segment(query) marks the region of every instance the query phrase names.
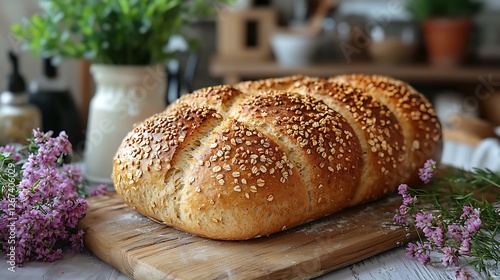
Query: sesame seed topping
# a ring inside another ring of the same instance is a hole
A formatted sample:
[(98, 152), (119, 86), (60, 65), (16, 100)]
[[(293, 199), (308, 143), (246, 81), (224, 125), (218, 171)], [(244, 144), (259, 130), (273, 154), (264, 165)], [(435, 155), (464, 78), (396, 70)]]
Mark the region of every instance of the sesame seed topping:
[(218, 172), (222, 170), (223, 169), (219, 166), (214, 166), (212, 169), (213, 172)]
[(258, 180), (257, 178), (257, 184), (259, 187), (263, 187), (265, 185), (265, 181), (263, 179), (259, 178)]
[(258, 174), (256, 173), (260, 170), (255, 166), (252, 167), (252, 173), (254, 174)]

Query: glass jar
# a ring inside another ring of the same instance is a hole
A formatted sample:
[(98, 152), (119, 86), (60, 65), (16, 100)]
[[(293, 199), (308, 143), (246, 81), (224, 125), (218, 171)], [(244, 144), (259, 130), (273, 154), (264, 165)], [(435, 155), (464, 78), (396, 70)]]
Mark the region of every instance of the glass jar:
[(377, 63), (394, 65), (412, 62), (418, 48), (417, 25), (408, 21), (393, 21), (385, 25), (375, 25), (371, 27), (369, 33), (371, 41), (368, 48), (369, 53), (372, 60)]
[(0, 94), (0, 147), (9, 144), (20, 144), (24, 145), (28, 144), (27, 138), (32, 134), (32, 130), (41, 126), (41, 114), (38, 108), (28, 103), (28, 96), (24, 93), (15, 93), (8, 91), (6, 91)]

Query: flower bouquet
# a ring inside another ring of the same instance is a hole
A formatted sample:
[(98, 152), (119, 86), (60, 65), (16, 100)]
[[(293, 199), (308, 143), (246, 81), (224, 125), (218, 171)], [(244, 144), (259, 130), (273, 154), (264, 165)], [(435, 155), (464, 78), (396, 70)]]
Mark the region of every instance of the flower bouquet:
[[(85, 190), (80, 169), (75, 165), (70, 164), (72, 156), (72, 147), (65, 132), (61, 132), (58, 137), (52, 137), (52, 132), (43, 133), (37, 128), (34, 132), (29, 145), (20, 147), (10, 146), (0, 147), (0, 248), (10, 265), (9, 270), (15, 271), (15, 267), (29, 261), (53, 261), (58, 259), (63, 255), (63, 246), (69, 246), (75, 251), (80, 251), (83, 247), (83, 240), (84, 230), (76, 228), (79, 220), (85, 216), (87, 205), (84, 198), (88, 195)], [(89, 195), (96, 195), (107, 192), (106, 185), (101, 185)]]
[(437, 170), (436, 162), (429, 160), (419, 172), (420, 177), (423, 182), (430, 185), (423, 188), (411, 188), (405, 184), (401, 184), (398, 189), (403, 201), (394, 217), (396, 223), (415, 228), (419, 234), (419, 240), (413, 243), (409, 243), (406, 250), (408, 257), (418, 260), (421, 264), (440, 265), (449, 268), (454, 268), (457, 279), (470, 279), (473, 272), (467, 268), (473, 267), (477, 269), (479, 273), (485, 273), (488, 265), (498, 265), (500, 261), (500, 204), (499, 200), (500, 188), (500, 175), (487, 169), (476, 169), (469, 173), (454, 169), (447, 170), (445, 175), (434, 176)]

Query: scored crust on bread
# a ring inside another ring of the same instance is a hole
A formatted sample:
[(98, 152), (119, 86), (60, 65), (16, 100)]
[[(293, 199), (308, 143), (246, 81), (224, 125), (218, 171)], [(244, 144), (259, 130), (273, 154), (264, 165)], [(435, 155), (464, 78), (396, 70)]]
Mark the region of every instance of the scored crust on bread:
[(405, 141), (407, 148), (406, 160), (399, 167), (399, 172), (412, 174), (407, 181), (411, 182), (418, 179), (418, 169), (423, 166), (426, 160), (431, 159), (439, 160), (442, 150), (442, 128), (440, 123), (430, 101), (408, 84), (402, 81), (379, 75), (343, 75), (329, 79), (334, 82), (347, 83), (373, 96), (390, 109), (396, 116), (403, 130), (406, 134)]
[(395, 190), (398, 183), (410, 181), (418, 168), (429, 158), (440, 158), (441, 128), (431, 105), (425, 97), (404, 83), (387, 77), (355, 75), (324, 79), (299, 76), (243, 82), (234, 86), (224, 85), (205, 88), (183, 96), (161, 113), (154, 115), (136, 126), (125, 138), (115, 156), (113, 174), (115, 188), (126, 203), (144, 215), (173, 227), (208, 238), (228, 240), (243, 240), (271, 234), (341, 210), (347, 207), (376, 199)]

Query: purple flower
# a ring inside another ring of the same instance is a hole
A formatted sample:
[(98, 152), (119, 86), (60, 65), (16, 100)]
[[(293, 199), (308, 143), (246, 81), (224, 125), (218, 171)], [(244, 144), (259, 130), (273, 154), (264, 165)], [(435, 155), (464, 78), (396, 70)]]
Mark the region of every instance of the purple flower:
[(405, 184), (400, 184), (398, 188), (398, 193), (402, 196), (403, 200), (403, 203), (402, 203), (394, 216), (394, 220), (398, 223), (401, 224), (405, 224), (407, 221), (407, 217), (406, 217), (411, 207), (416, 201), (416, 197), (411, 197), (411, 196), (408, 192), (408, 186)]
[(457, 280), (467, 280), (471, 279), (471, 273), (465, 268), (460, 268), (455, 271), (455, 276)]
[(431, 227), (434, 220), (434, 216), (430, 213), (425, 214), (420, 211), (415, 215), (415, 224), (417, 228), (423, 229), (427, 227)]
[(407, 223), (407, 219), (406, 217), (399, 214), (395, 214), (394, 217), (395, 222), (399, 224), (405, 224)]
[(463, 208), (463, 212), (460, 218), (461, 219), (466, 219), (472, 212), (472, 207), (470, 206), (464, 206)]
[(85, 232), (84, 230), (80, 229), (77, 233), (73, 234), (70, 238), (72, 252), (80, 252), (83, 248), (84, 247), (83, 242), (83, 236)]
[(103, 184), (100, 184), (97, 188), (92, 191), (91, 190), (90, 196), (95, 196), (104, 195), (108, 193), (107, 185)]
[(462, 241), (459, 249), (459, 253), (462, 255), (467, 256), (470, 254), (470, 244), (471, 246), (470, 238), (465, 238), (467, 239), (463, 239), (463, 241)]
[(479, 218), (480, 217), (474, 217), (469, 219), (465, 222), (465, 226), (467, 230), (469, 233), (473, 233), (477, 232), (481, 228), (482, 222)]
[(412, 197), (408, 192), (408, 186), (405, 184), (401, 184), (398, 188), (398, 193), (402, 196), (403, 200), (403, 205), (408, 206), (409, 206), (415, 203), (416, 201), (416, 197)]
[(434, 176), (436, 168), (436, 163), (434, 160), (430, 159), (425, 162), (424, 167), (419, 169), (419, 176), (423, 183), (424, 182), (426, 185), (430, 180), (433, 176)]
[(11, 145), (8, 145), (0, 147), (0, 153), (10, 153), (15, 152), (16, 149), (15, 146)]
[(443, 229), (440, 227), (436, 227), (428, 237), (437, 247), (441, 247), (444, 245), (445, 241), (445, 240), (443, 237)]
[(402, 204), (404, 205), (400, 205), (399, 209), (399, 213), (404, 216), (405, 215), (409, 214), (408, 213), (408, 209), (409, 209), (406, 205)]
[(464, 206), (463, 210), (463, 214), (461, 215), (461, 219), (465, 219), (464, 225), (466, 229), (469, 233), (473, 233), (477, 232), (481, 228), (482, 222), (480, 218), (481, 211), (482, 210), (478, 208), (476, 209), (472, 209), (472, 207), (468, 206)]
[(447, 237), (454, 240), (456, 242), (462, 242), (463, 238), (462, 233), (463, 231), (463, 227), (460, 226), (455, 223), (451, 223), (453, 224), (448, 225), (447, 232)]
[(416, 197), (412, 197), (408, 194), (404, 195), (403, 196), (403, 204), (407, 206), (414, 204), (416, 201)]
[(457, 266), (458, 264), (458, 260), (457, 253), (456, 249), (452, 248), (453, 247), (446, 246), (441, 249), (443, 254), (442, 255), (440, 258), (441, 262), (444, 267)]
[(408, 245), (406, 249), (406, 254), (408, 258), (410, 258), (417, 259), (420, 263), (424, 265), (430, 262), (430, 254), (429, 256), (430, 248), (430, 244), (427, 242), (417, 242), (416, 244), (414, 243), (408, 243)]
[(53, 133), (52, 131), (48, 131), (48, 132), (44, 134), (40, 129), (41, 128), (37, 128), (32, 131), (34, 138), (34, 142), (40, 144), (38, 143), (42, 143), (47, 140), (46, 139), (51, 137)]
[(17, 162), (21, 160), (22, 159), (22, 155), (16, 152), (16, 147), (12, 145), (5, 145), (7, 146), (0, 147), (0, 153), (10, 153), (9, 158), (16, 162)]
[(400, 184), (398, 188), (398, 194), (403, 195), (407, 193), (408, 189), (408, 185), (406, 184)]

